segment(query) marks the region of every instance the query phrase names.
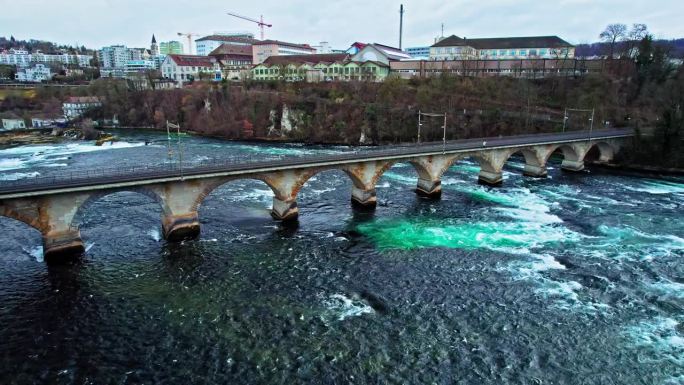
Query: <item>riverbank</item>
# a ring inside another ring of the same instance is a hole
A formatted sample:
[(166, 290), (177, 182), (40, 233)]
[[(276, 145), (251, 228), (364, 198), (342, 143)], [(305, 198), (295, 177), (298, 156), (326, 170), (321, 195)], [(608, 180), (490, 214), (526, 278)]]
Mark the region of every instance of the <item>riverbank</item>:
[(66, 138), (59, 136), (53, 136), (50, 131), (24, 131), (22, 132), (6, 132), (0, 133), (0, 147), (5, 147), (36, 144), (41, 144), (58, 143), (65, 140)]
[[(51, 129), (43, 130), (19, 131), (21, 132), (13, 131), (0, 133), (0, 149), (4, 148), (27, 145), (54, 144), (65, 142), (71, 143), (75, 141), (81, 141), (90, 140), (85, 137), (84, 132), (80, 129), (72, 128), (66, 129), (56, 129), (56, 131)], [(116, 136), (103, 131), (98, 131), (98, 136), (96, 140), (96, 145), (102, 145), (103, 143), (117, 140)]]

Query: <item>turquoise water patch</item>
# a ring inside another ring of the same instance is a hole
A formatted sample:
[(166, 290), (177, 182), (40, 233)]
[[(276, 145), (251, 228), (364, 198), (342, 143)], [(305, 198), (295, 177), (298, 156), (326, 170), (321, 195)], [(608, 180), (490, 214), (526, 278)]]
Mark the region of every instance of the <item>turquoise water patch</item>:
[(403, 249), (407, 250), (430, 247), (442, 247), (462, 249), (473, 249), (482, 248), (513, 252), (519, 252), (525, 249), (551, 243), (559, 243), (567, 239), (569, 233), (563, 229), (529, 222), (496, 222), (452, 223), (424, 218), (378, 220), (357, 226), (358, 231), (373, 240), (380, 249)]

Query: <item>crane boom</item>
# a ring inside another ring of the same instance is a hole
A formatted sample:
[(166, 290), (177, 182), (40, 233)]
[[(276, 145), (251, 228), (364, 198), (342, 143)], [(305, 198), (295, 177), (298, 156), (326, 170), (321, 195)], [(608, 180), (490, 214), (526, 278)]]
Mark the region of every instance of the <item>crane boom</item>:
[(176, 34), (179, 36), (186, 37), (188, 41), (188, 54), (192, 55), (192, 37), (195, 36), (199, 36), (199, 34), (190, 32), (189, 33), (185, 33), (179, 32)]
[(248, 21), (255, 23), (260, 27), (261, 36), (261, 40), (264, 40), (264, 27), (268, 27), (268, 28), (272, 27), (272, 24), (266, 23), (265, 23), (263, 19), (263, 15), (260, 16), (260, 20), (258, 20), (237, 14), (229, 12), (227, 12), (228, 15)]

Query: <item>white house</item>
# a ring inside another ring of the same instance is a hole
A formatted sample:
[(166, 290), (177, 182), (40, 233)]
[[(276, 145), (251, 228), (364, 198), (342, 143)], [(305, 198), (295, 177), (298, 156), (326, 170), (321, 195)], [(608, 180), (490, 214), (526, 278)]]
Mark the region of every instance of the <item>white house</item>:
[(5, 131), (15, 130), (26, 129), (26, 127), (25, 123), (23, 119), (2, 119), (2, 130)]
[(36, 64), (32, 67), (28, 67), (19, 69), (15, 75), (15, 80), (22, 82), (39, 82), (48, 81), (52, 79), (52, 75), (51, 71), (49, 67), (43, 64)]
[(99, 98), (92, 96), (86, 96), (84, 97), (69, 97), (63, 104), (63, 110), (65, 118), (69, 119), (69, 120), (77, 118), (83, 115), (86, 111), (103, 106)]
[(199, 80), (200, 73), (208, 75), (214, 80), (221, 80), (221, 73), (219, 65), (213, 57), (194, 55), (168, 55), (162, 63), (161, 69), (163, 78), (171, 79), (177, 82), (183, 83), (188, 81)]

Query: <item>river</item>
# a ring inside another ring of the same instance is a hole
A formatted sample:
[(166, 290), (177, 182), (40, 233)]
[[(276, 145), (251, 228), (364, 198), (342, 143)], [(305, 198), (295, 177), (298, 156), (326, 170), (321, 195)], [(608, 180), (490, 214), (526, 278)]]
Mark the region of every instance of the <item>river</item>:
[[(557, 163), (550, 163), (548, 179), (522, 178), (522, 159), (513, 159), (506, 165), (503, 188), (478, 186), (476, 162), (461, 161), (444, 174), (442, 200), (422, 200), (413, 193), (417, 175), (409, 164), (398, 164), (383, 175), (377, 186), (378, 208), (374, 213), (355, 212), (350, 206), (351, 181), (341, 172), (330, 171), (314, 176), (298, 195), (300, 215), (297, 227), (276, 224), (268, 214), (273, 193), (260, 181), (234, 181), (212, 192), (200, 209), (201, 239), (168, 245), (160, 236), (160, 206), (147, 196), (124, 192), (106, 196), (88, 208), (79, 222), (88, 253), (76, 264), (49, 267), (42, 261), (40, 233), (17, 221), (0, 217), (0, 383), (98, 384), (203, 383), (260, 384), (306, 383), (343, 384), (684, 384), (684, 181), (630, 176), (593, 169), (577, 174), (561, 172)], [(0, 150), (0, 179), (4, 181), (83, 170), (170, 162), (165, 134), (123, 131), (117, 144), (98, 147), (88, 142), (14, 147)], [(233, 143), (209, 138), (184, 137), (184, 158), (189, 164), (214, 159), (244, 159), (353, 151), (349, 148)]]

